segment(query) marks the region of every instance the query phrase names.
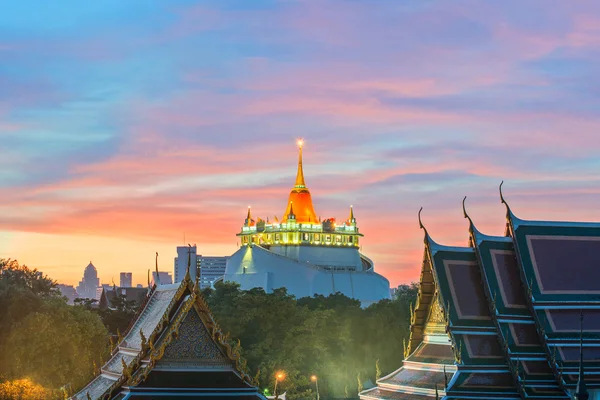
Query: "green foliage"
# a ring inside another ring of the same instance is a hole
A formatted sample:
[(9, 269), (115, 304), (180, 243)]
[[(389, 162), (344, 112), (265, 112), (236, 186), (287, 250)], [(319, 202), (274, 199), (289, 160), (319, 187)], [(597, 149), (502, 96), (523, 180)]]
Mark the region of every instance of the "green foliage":
[[(297, 300), (283, 289), (278, 289), (267, 295), (261, 288), (241, 292), (235, 284), (221, 283), (203, 293), (223, 330), (230, 333), (233, 341), (241, 340), (243, 353), (252, 372), (260, 369), (259, 385), (273, 394), (276, 373), (284, 370), (286, 377), (278, 383), (278, 393), (287, 392), (289, 399), (314, 398), (315, 388), (309, 376), (318, 375), (321, 398), (347, 396), (347, 392), (356, 392), (365, 380), (375, 378), (377, 373), (389, 373), (399, 366), (402, 358), (402, 341), (409, 333), (409, 305), (416, 297), (416, 285), (406, 286), (401, 292), (397, 301), (385, 300), (362, 309), (359, 302), (338, 293), (327, 297), (319, 296)], [(373, 368), (375, 360), (381, 369)], [(357, 376), (364, 377), (359, 385)]]
[(20, 265), (15, 261), (0, 259), (0, 303), (4, 306), (0, 307), (0, 375), (7, 381), (19, 382), (25, 377), (29, 378), (34, 386), (38, 384), (49, 390), (57, 389), (65, 385), (75, 389), (91, 379), (94, 362), (99, 364), (107, 349), (107, 332), (98, 315), (88, 310), (83, 305), (69, 306), (56, 289), (56, 283), (38, 271)]
[(131, 300), (127, 300), (126, 296), (119, 294), (111, 300), (111, 308), (103, 310), (96, 310), (102, 319), (102, 321), (111, 335), (117, 335), (117, 331), (125, 332), (135, 315), (137, 310), (136, 302)]

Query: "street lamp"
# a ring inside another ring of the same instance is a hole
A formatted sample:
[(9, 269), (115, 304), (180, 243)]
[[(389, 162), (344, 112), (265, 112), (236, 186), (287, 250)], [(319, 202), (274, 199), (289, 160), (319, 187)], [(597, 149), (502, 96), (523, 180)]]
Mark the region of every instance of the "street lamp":
[(312, 375), (311, 378), (312, 381), (315, 382), (317, 395), (317, 400), (320, 400), (320, 397), (318, 385), (318, 379), (316, 375)]
[(279, 400), (277, 389), (278, 383), (279, 381), (284, 379), (285, 378), (285, 374), (282, 372), (278, 372), (277, 374), (276, 372), (275, 378), (276, 378), (274, 390), (275, 400)]

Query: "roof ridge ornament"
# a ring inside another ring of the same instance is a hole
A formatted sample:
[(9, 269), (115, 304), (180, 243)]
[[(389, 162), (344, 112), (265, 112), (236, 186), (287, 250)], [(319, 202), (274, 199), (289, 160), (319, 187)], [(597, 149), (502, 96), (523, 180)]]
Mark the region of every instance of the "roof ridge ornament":
[(504, 181), (502, 180), (499, 186), (499, 191), (501, 203), (506, 205), (508, 208), (508, 205), (504, 198), (502, 190), (502, 188)]
[(499, 186), (499, 191), (501, 203), (505, 205), (506, 207), (506, 221), (505, 236), (508, 237), (510, 236), (512, 224), (511, 217), (515, 217), (514, 216), (508, 204), (503, 195), (502, 188), (504, 181), (502, 180)]
[(192, 248), (191, 244), (188, 243), (188, 262), (187, 264), (186, 273), (183, 279), (188, 281), (191, 280), (190, 276), (191, 258), (191, 248)]
[(425, 239), (426, 241), (429, 236), (427, 229), (424, 226), (422, 222), (421, 215), (422, 209), (423, 211), (423, 207), (421, 207), (418, 213), (418, 217), (419, 225), (420, 229), (423, 229), (425, 233)]
[(475, 247), (474, 232), (475, 234), (476, 229), (473, 222), (471, 218), (468, 214), (466, 210), (466, 202), (467, 196), (464, 196), (462, 203), (462, 206), (464, 218), (468, 219), (469, 223), (469, 233), (470, 231), (469, 246), (471, 247)]

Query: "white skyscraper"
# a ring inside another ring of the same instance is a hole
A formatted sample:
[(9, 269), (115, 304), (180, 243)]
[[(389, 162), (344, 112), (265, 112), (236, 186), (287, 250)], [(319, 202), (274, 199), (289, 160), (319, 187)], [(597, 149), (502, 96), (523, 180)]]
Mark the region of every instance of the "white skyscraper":
[(182, 281), (186, 273), (188, 265), (188, 256), (189, 256), (191, 268), (190, 269), (190, 275), (194, 281), (196, 274), (196, 268), (198, 265), (197, 246), (177, 246), (177, 256), (174, 260), (174, 280), (176, 283)]
[(120, 275), (120, 287), (126, 288), (131, 287), (132, 287), (132, 273), (130, 272), (121, 272)]

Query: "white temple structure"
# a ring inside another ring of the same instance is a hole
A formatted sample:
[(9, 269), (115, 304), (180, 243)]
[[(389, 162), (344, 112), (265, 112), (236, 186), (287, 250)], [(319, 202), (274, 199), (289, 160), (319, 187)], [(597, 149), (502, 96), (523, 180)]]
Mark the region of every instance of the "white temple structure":
[(348, 219), (339, 223), (333, 218), (322, 220), (315, 213), (310, 192), (305, 183), (302, 162), (302, 149), (303, 141), (299, 141), (299, 157), (296, 181), (289, 197), (285, 212), (281, 221), (257, 218), (253, 219), (250, 208), (241, 231), (238, 235), (241, 239), (241, 247), (228, 259), (225, 273), (224, 280), (238, 283), (243, 291), (259, 287), (268, 292), (283, 287), (297, 298), (318, 295), (326, 296), (338, 292), (360, 301), (364, 307), (383, 299), (390, 299), (389, 281), (384, 277), (374, 272), (374, 263), (359, 251), (361, 235), (351, 206)]

